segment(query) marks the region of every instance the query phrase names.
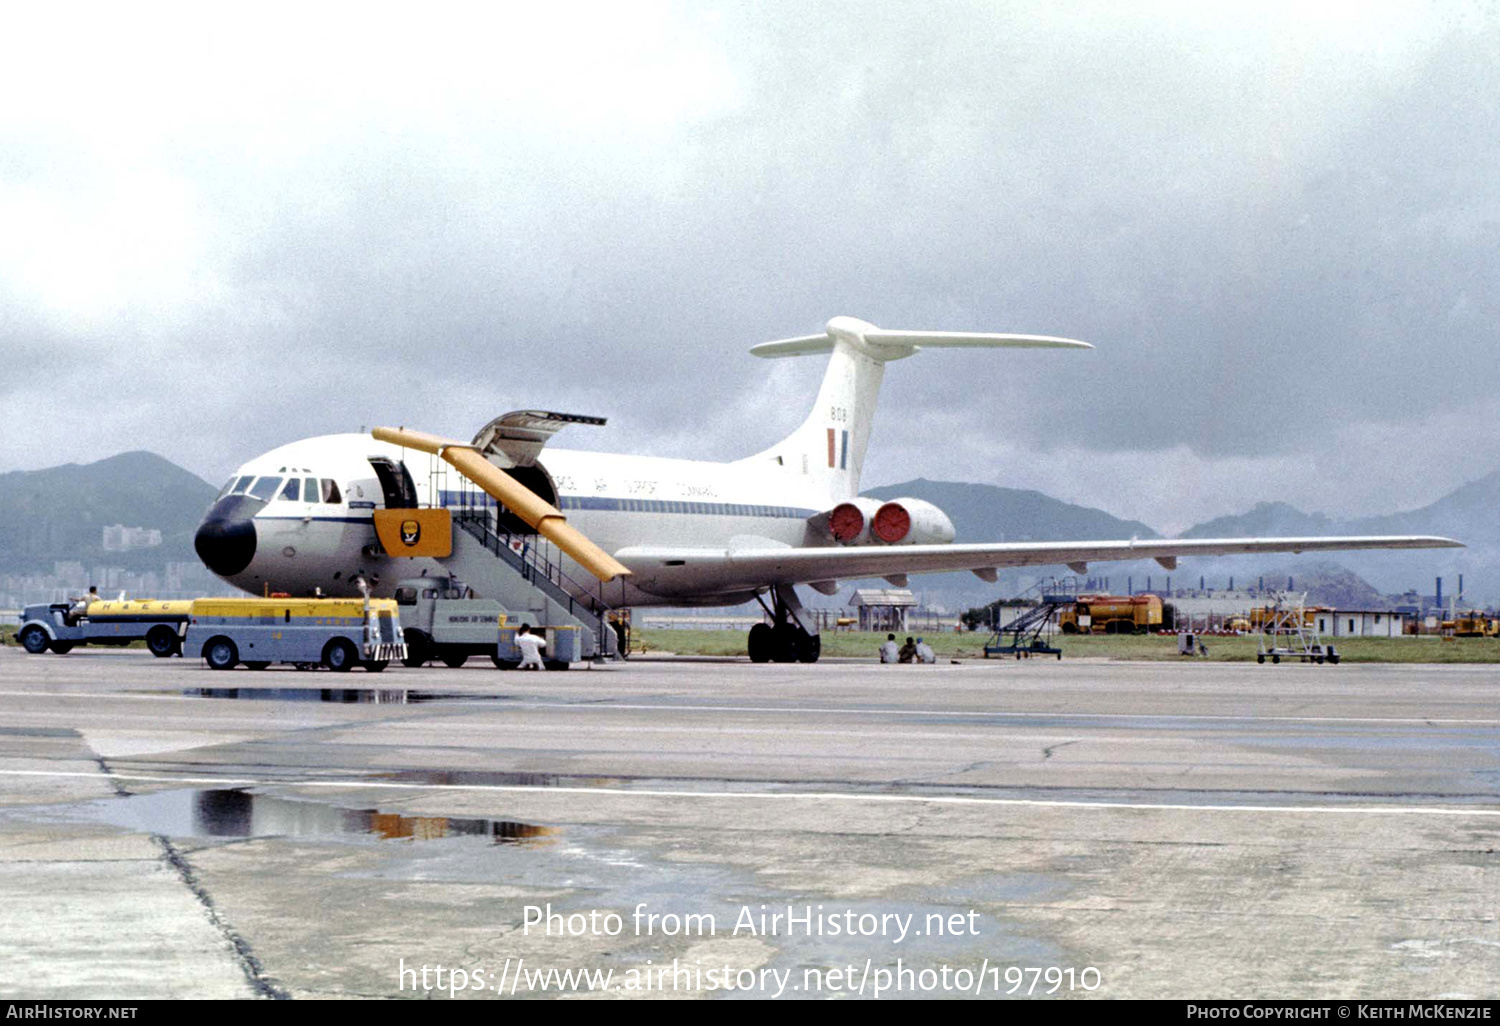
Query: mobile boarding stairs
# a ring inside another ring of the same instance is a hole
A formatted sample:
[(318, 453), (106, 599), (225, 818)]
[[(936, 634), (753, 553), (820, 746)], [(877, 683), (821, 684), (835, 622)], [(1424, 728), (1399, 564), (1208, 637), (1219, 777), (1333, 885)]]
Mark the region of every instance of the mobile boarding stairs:
[[(451, 575), (467, 582), (480, 596), (499, 602), (510, 615), (537, 627), (578, 629), (583, 659), (620, 655), (618, 640), (603, 595), (603, 583), (629, 575), (630, 571), (570, 525), (557, 508), (488, 461), (473, 445), (401, 428), (376, 428), (371, 434), (378, 439), (436, 455), (479, 490), (463, 489), (461, 504), (455, 508), (381, 510), (376, 513), (377, 536), (387, 556), (426, 556), (439, 560)], [(585, 583), (570, 576), (561, 567), (564, 553), (594, 578)], [(512, 530), (523, 523), (529, 530)]]

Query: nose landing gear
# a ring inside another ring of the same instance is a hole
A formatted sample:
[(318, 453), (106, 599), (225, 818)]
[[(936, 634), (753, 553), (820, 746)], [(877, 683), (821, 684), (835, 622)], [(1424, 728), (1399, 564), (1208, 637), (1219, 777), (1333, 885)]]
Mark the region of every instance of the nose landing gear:
[(762, 596), (756, 597), (773, 622), (756, 624), (750, 629), (747, 640), (748, 655), (753, 663), (773, 662), (782, 663), (802, 662), (811, 663), (818, 661), (821, 650), (821, 639), (818, 633), (806, 629), (798, 615), (802, 608), (793, 588), (789, 586), (776, 586), (772, 591), (775, 605), (768, 605)]

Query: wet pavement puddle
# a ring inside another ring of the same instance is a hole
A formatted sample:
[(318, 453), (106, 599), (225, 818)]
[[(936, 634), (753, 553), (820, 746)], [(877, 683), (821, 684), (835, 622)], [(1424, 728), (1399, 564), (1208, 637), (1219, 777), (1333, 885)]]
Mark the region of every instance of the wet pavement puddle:
[[(131, 795), (26, 810), (25, 819), (48, 818), (97, 822), (135, 831), (174, 837), (241, 838), (268, 837), (328, 838), (358, 836), (389, 840), (404, 839), (422, 841), (456, 837), (488, 838), (493, 844), (548, 843), (560, 833), (556, 828), (508, 820), (430, 816), (411, 816), (369, 808), (348, 808), (316, 801), (281, 798), (237, 789), (187, 789)], [(6, 810), (8, 817), (22, 810)]]
[(419, 704), (435, 702), (491, 702), (505, 700), (512, 697), (508, 695), (458, 692), (440, 692), (402, 689), (336, 688), (190, 688), (181, 690), (183, 696), (209, 699), (328, 703), (333, 704)]

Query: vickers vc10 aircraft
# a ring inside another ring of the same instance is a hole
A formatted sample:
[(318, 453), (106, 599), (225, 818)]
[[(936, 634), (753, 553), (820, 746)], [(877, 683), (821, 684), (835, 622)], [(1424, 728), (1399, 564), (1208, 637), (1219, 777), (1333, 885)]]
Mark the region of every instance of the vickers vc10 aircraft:
[(1065, 565), (1082, 574), (1090, 562), (1153, 559), (1170, 570), (1181, 556), (1338, 550), (1454, 547), (1456, 540), (1425, 536), (955, 543), (955, 527), (945, 512), (920, 499), (874, 500), (857, 495), (878, 393), (887, 364), (936, 347), (1090, 349), (1089, 343), (1045, 336), (886, 330), (850, 317), (835, 317), (823, 333), (758, 344), (750, 352), (765, 359), (829, 353), (828, 365), (812, 412), (790, 436), (752, 456), (725, 463), (547, 448), (550, 436), (568, 424), (603, 425), (602, 419), (526, 410), (494, 419), (468, 444), (392, 429), (309, 438), (284, 445), (244, 463), (226, 485), (200, 524), (195, 545), (204, 563), (221, 578), (252, 593), (390, 594), (400, 578), (442, 572), (441, 560), (392, 556), (376, 543), (375, 510), (456, 506), (473, 498), (444, 474), (407, 466), (423, 448), (462, 469), (459, 454), (501, 480), (547, 508), (597, 547), (598, 559), (563, 560), (573, 577), (598, 577), (597, 593), (610, 607), (732, 605), (758, 598), (772, 621), (752, 628), (747, 645), (754, 661), (815, 661), (820, 647), (816, 631), (802, 621), (795, 585), (833, 595), (840, 579), (879, 577), (904, 586), (907, 574), (967, 570), (992, 582), (999, 567)]

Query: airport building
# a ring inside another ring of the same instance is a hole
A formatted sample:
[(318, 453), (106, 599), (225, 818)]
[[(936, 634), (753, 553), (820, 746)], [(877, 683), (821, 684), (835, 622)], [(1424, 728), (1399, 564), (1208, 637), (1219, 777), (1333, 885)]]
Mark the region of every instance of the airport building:
[(858, 626), (859, 631), (877, 631), (897, 632), (906, 630), (908, 614), (919, 605), (915, 595), (908, 589), (855, 589), (847, 605), (857, 610)]
[(1318, 633), (1334, 637), (1398, 637), (1403, 635), (1407, 619), (1404, 614), (1387, 610), (1380, 611), (1340, 610), (1319, 610), (1314, 615), (1314, 626)]

